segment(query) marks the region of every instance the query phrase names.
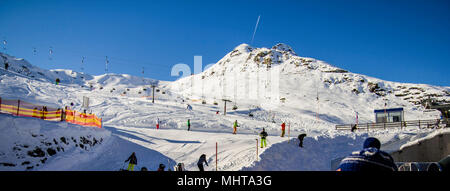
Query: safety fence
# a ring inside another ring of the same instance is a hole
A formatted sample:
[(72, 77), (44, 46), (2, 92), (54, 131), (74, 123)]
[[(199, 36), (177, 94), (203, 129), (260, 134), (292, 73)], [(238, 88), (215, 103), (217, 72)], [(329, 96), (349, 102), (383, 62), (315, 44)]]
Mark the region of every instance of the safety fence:
[(0, 113), (6, 113), (18, 116), (29, 117), (37, 118), (49, 121), (64, 121), (84, 126), (93, 126), (101, 128), (102, 126), (102, 119), (97, 117), (95, 114), (89, 114), (77, 112), (73, 110), (68, 109), (64, 111), (59, 108), (55, 108), (39, 105), (38, 105), (20, 100), (9, 100), (0, 98)]
[(419, 120), (407, 121), (397, 122), (375, 123), (354, 124), (336, 125), (336, 130), (352, 130), (363, 129), (367, 130), (372, 129), (376, 129), (397, 128), (417, 127), (422, 128), (434, 128), (449, 127), (450, 125), (450, 121), (447, 117), (443, 119)]

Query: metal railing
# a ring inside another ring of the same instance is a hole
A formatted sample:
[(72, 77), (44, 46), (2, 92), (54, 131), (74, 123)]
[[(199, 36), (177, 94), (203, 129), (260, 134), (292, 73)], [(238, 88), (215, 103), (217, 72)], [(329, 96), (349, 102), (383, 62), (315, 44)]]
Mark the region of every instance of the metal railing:
[(377, 129), (398, 128), (418, 127), (421, 128), (433, 128), (450, 127), (450, 122), (449, 118), (446, 118), (442, 119), (420, 120), (407, 121), (397, 122), (374, 123), (372, 123), (352, 124), (336, 125), (336, 130), (357, 130), (364, 129), (362, 130)]

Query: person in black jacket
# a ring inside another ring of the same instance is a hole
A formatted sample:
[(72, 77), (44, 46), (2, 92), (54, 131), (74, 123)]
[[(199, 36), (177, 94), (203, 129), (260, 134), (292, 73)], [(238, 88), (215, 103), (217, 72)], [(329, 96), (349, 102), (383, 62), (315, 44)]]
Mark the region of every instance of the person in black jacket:
[(307, 134), (302, 133), (304, 134), (300, 134), (298, 137), (299, 141), (299, 147), (303, 147), (303, 140), (306, 135)]
[(137, 159), (134, 151), (130, 156), (125, 162), (128, 162), (129, 160), (129, 164), (127, 170), (129, 171), (133, 171), (135, 165), (137, 165)]
[(204, 154), (202, 154), (199, 159), (198, 163), (197, 164), (199, 168), (200, 171), (204, 171), (203, 162), (205, 162), (205, 163), (208, 167), (208, 164), (206, 160), (206, 155)]

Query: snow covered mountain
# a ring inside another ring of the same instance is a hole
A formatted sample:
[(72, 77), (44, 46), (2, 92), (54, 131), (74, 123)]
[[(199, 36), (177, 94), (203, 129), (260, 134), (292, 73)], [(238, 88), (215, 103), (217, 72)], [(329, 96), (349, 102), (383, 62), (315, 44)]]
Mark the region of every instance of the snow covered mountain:
[[(347, 155), (351, 151), (360, 149), (365, 137), (374, 136), (380, 139), (386, 150), (394, 151), (403, 144), (426, 136), (432, 130), (415, 128), (383, 130), (354, 133), (334, 130), (334, 125), (341, 123), (354, 123), (356, 110), (359, 114), (360, 123), (374, 121), (373, 109), (383, 108), (386, 102), (387, 107), (405, 107), (405, 119), (434, 119), (440, 116), (438, 111), (424, 109), (420, 102), (429, 96), (442, 102), (450, 102), (450, 87), (441, 87), (428, 85), (391, 82), (349, 72), (313, 58), (301, 57), (287, 45), (278, 44), (271, 48), (254, 48), (242, 43), (211, 67), (200, 73), (172, 82), (168, 82), (122, 74), (107, 74), (95, 76), (62, 69), (44, 70), (32, 65), (23, 59), (0, 53), (0, 97), (7, 99), (19, 99), (38, 104), (61, 107), (74, 103), (74, 109), (81, 110), (83, 95), (90, 98), (90, 110), (103, 119), (103, 129), (92, 129), (62, 122), (58, 123), (0, 114), (0, 170), (118, 170), (131, 152), (135, 151), (140, 162), (139, 166), (155, 170), (161, 162), (170, 167), (182, 161), (188, 170), (196, 170), (196, 164), (201, 153), (207, 154), (207, 163), (214, 164), (216, 142), (219, 146), (218, 170), (329, 170), (330, 160)], [(263, 127), (268, 131), (269, 148), (260, 149), (256, 156), (255, 140)], [(300, 133), (307, 133), (304, 150), (300, 151), (293, 140), (288, 143), (288, 137), (293, 138)], [(281, 121), (289, 123), (290, 133), (285, 137), (279, 137)], [(231, 100), (227, 115), (217, 115), (215, 111), (223, 111), (223, 99)], [(155, 92), (156, 101), (152, 104), (150, 84), (158, 85)], [(290, 156), (288, 165), (276, 164), (275, 160)], [(239, 122), (238, 135), (231, 134), (234, 120)], [(186, 131), (187, 118), (191, 121), (191, 131)], [(155, 129), (156, 119), (160, 120), (160, 130)], [(55, 78), (60, 78), (61, 84), (55, 85)], [(192, 105), (193, 110), (186, 110), (186, 104)], [(81, 148), (79, 143), (84, 140), (88, 142)], [(215, 166), (211, 165), (205, 170), (214, 170)], [(94, 139), (102, 141), (94, 145)], [(8, 70), (3, 68), (8, 62)], [(249, 117), (249, 111), (254, 117)]]
[(204, 99), (210, 102), (221, 102), (221, 99), (228, 99), (238, 103), (254, 104), (263, 107), (270, 103), (270, 109), (278, 108), (279, 112), (296, 113), (292, 116), (313, 116), (318, 112), (321, 119), (333, 123), (353, 123), (355, 112), (359, 112), (360, 122), (367, 122), (374, 121), (373, 109), (389, 108), (404, 107), (406, 111), (405, 116), (407, 120), (439, 117), (439, 112), (426, 112), (421, 104), (429, 97), (444, 103), (450, 103), (450, 87), (442, 87), (420, 84), (390, 82), (375, 78), (350, 72), (313, 58), (303, 57), (298, 56), (288, 45), (278, 44), (270, 48), (255, 48), (245, 44), (241, 44), (221, 59), (214, 65), (201, 73), (178, 80), (168, 85), (172, 91), (180, 93), (193, 99)]

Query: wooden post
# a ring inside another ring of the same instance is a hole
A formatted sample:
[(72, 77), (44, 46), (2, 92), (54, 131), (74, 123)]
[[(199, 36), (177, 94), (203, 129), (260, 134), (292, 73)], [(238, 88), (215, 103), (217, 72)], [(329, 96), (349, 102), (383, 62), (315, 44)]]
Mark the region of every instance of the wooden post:
[(218, 152), (218, 144), (216, 141), (216, 171), (218, 171), (218, 163), (217, 159), (218, 157), (217, 158)]
[(258, 139), (256, 139), (256, 160), (258, 161), (259, 156), (258, 153)]
[(290, 123), (289, 121), (288, 130), (288, 143), (290, 143)]
[(20, 104), (20, 100), (18, 100), (17, 112), (17, 116), (19, 116)]
[(224, 115), (226, 115), (226, 102), (228, 101), (225, 101), (224, 106)]

